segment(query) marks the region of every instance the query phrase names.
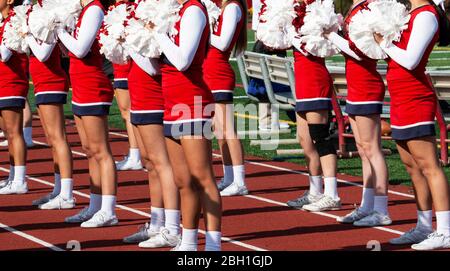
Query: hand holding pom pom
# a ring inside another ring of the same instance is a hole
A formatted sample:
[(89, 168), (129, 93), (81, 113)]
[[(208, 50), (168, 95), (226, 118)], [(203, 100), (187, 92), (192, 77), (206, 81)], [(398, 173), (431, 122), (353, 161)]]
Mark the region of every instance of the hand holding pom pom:
[(213, 1), (209, 0), (201, 0), (201, 1), (205, 6), (207, 10), (209, 22), (211, 30), (212, 32), (221, 14), (221, 10)]
[(28, 32), (27, 19), (27, 14), (30, 6), (18, 6), (10, 11), (9, 17), (9, 21), (5, 23), (3, 38), (3, 44), (8, 48), (19, 53), (28, 53), (29, 49), (28, 45), (23, 34), (24, 32)]
[(125, 45), (127, 49), (138, 53), (146, 57), (152, 58), (156, 58), (161, 55), (161, 51), (155, 37), (158, 34), (163, 34), (173, 36), (177, 34), (177, 32), (174, 27), (176, 23), (180, 18), (179, 13), (181, 6), (176, 0), (146, 0), (140, 2), (136, 8), (135, 13), (135, 17), (129, 20), (125, 29), (126, 37)]
[(349, 26), (349, 36), (359, 50), (372, 59), (384, 59), (388, 56), (383, 51), (379, 45), (382, 41), (389, 43), (400, 40), (402, 30), (407, 28), (410, 16), (405, 6), (395, 0), (376, 0), (370, 3), (369, 2), (367, 9), (359, 11), (352, 19)]

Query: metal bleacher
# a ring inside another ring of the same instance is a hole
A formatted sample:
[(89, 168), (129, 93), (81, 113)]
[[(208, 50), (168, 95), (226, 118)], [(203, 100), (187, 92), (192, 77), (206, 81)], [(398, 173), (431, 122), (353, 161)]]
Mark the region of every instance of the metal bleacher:
[[(271, 104), (279, 109), (288, 111), (295, 110), (295, 81), (293, 65), (293, 59), (274, 56), (265, 55), (252, 52), (246, 52), (237, 58), (238, 65), (244, 88), (249, 99), (255, 102), (260, 102), (258, 98), (248, 93), (248, 85), (250, 78), (257, 78), (263, 80), (266, 88), (268, 98)], [(338, 153), (340, 157), (352, 157), (358, 153), (345, 151), (345, 139), (354, 136), (344, 132), (344, 117), (343, 109), (345, 105), (341, 105), (347, 95), (347, 85), (344, 67), (327, 66), (333, 81), (335, 92), (333, 99), (333, 111), (338, 122), (339, 140), (339, 148)], [(450, 100), (450, 73), (443, 71), (428, 71), (429, 79), (435, 88), (437, 96), (439, 100)], [(449, 165), (448, 156), (447, 145), (450, 141), (447, 137), (447, 129), (445, 120), (450, 118), (450, 116), (444, 116), (439, 105), (438, 107), (436, 118), (440, 131), (446, 131), (440, 133), (441, 153), (441, 162), (445, 165)], [(289, 86), (292, 91), (277, 93), (272, 87), (272, 83), (276, 83)], [(387, 101), (383, 107), (382, 118), (389, 118), (389, 104)], [(278, 150), (277, 154), (298, 154), (303, 152), (298, 150)], [(385, 81), (386, 69), (380, 69), (379, 71)], [(293, 144), (294, 140), (292, 139), (278, 142), (280, 143)], [(383, 139), (388, 140), (392, 138), (383, 135)], [(386, 98), (389, 98), (389, 92), (386, 90)]]

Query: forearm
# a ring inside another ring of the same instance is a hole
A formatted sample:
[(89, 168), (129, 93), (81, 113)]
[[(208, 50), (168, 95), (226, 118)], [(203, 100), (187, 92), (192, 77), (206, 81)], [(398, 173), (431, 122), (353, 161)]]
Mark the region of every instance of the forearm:
[(438, 23), (435, 16), (430, 12), (424, 12), (416, 16), (406, 50), (398, 47), (392, 44), (389, 44), (385, 41), (381, 42), (380, 46), (388, 56), (400, 65), (409, 70), (413, 70), (419, 65), (426, 50), (438, 29)]
[(179, 36), (179, 46), (173, 43), (169, 37), (165, 34), (156, 34), (155, 36), (163, 52), (170, 62), (180, 71), (184, 71), (188, 69), (192, 63), (196, 53), (203, 34), (203, 31), (206, 25), (206, 18), (201, 10), (195, 6), (190, 6), (185, 12), (181, 20), (181, 24)]
[(12, 55), (13, 54), (11, 50), (10, 50), (5, 46), (2, 44), (0, 47), (0, 61), (3, 62), (8, 62)]
[(91, 48), (94, 42), (97, 37), (97, 34), (102, 24), (104, 15), (102, 10), (96, 6), (92, 6), (86, 11), (81, 25), (78, 32), (77, 39), (70, 35), (66, 30), (62, 29), (58, 29), (57, 33), (60, 40), (65, 46), (69, 51), (79, 58), (83, 58), (87, 55)]
[(351, 49), (349, 45), (349, 41), (345, 39), (336, 33), (335, 32), (331, 32), (328, 37), (328, 41), (329, 40), (337, 47), (343, 52), (347, 55), (359, 61), (361, 61), (361, 58)]
[(242, 13), (240, 8), (237, 4), (233, 3), (228, 5), (227, 5), (223, 13), (222, 27), (220, 36), (214, 35), (214, 33), (211, 37), (211, 45), (220, 50), (224, 51), (228, 50), (230, 46), (236, 32), (240, 19), (241, 21)]
[(40, 62), (44, 62), (48, 60), (48, 59), (51, 55), (56, 44), (49, 44), (45, 43), (39, 44), (36, 40), (32, 35), (27, 35), (26, 40), (33, 54)]
[(134, 52), (133, 51), (130, 55), (134, 62), (143, 70), (151, 76), (157, 75), (161, 73), (160, 70), (158, 59), (151, 58), (151, 59)]

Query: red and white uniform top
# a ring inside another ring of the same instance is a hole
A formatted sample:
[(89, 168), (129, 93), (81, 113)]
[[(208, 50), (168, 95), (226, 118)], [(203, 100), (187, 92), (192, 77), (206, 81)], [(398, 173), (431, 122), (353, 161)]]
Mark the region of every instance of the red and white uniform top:
[[(37, 41), (30, 33), (26, 38), (26, 40), (31, 49), (31, 53), (29, 59), (30, 63), (29, 70), (34, 86), (34, 91), (36, 98), (36, 103), (39, 104), (48, 102), (51, 103), (65, 103), (67, 94), (69, 87), (67, 76), (61, 64), (61, 51), (58, 44), (49, 44)], [(38, 5), (42, 5), (42, 1), (38, 1)]]
[(219, 17), (215, 27), (215, 29), (211, 37), (211, 45), (209, 49), (208, 54), (203, 66), (204, 72), (204, 79), (214, 96), (216, 102), (219, 101), (232, 101), (233, 95), (233, 91), (235, 87), (235, 74), (229, 62), (229, 60), (231, 53), (237, 42), (244, 25), (244, 13), (243, 8), (238, 1), (230, 1), (226, 6), (222, 8), (222, 13)]
[[(332, 84), (332, 79), (325, 65), (325, 59), (323, 58), (313, 56), (304, 52), (301, 44), (294, 42), (294, 65), (296, 84), (296, 112), (303, 112), (325, 110), (331, 110), (332, 108), (331, 98), (333, 89)], [(293, 24), (298, 31), (303, 24), (304, 17), (306, 13), (306, 6), (315, 1), (313, 0), (302, 3), (296, 7), (297, 17), (293, 20)]]
[(205, 112), (205, 107), (214, 102), (212, 94), (203, 79), (203, 64), (206, 57), (209, 45), (210, 30), (208, 22), (207, 10), (199, 0), (189, 0), (184, 3), (182, 8), (179, 13), (181, 18), (175, 25), (178, 34), (171, 39), (167, 35), (157, 34), (156, 37), (164, 53), (161, 63), (162, 81), (163, 96), (165, 104), (164, 122), (165, 126), (176, 125), (183, 123), (202, 122), (209, 122), (212, 117), (212, 112)]
[(391, 119), (392, 135), (394, 139), (403, 140), (431, 135), (435, 135), (434, 125), (437, 103), (437, 98), (432, 86), (425, 73), (428, 60), (434, 46), (439, 38), (439, 17), (437, 12), (432, 5), (425, 5), (415, 9), (410, 12), (411, 17), (406, 30), (404, 30), (399, 41), (392, 44), (387, 44), (384, 40), (380, 45), (390, 58), (387, 60), (388, 64), (387, 79), (391, 100)]
[(346, 61), (346, 76), (348, 92), (346, 103), (346, 112), (351, 115), (359, 115), (380, 114), (382, 111), (382, 107), (384, 99), (385, 90), (384, 83), (381, 76), (377, 70), (377, 60), (369, 58), (357, 48), (354, 42), (350, 39), (348, 31), (350, 23), (354, 15), (363, 10), (368, 8), (368, 1), (364, 0), (353, 7), (349, 12), (344, 21), (344, 39), (336, 33), (330, 33), (329, 38), (343, 53)]
[(61, 41), (69, 51), (70, 63), (70, 68), (69, 73), (73, 90), (72, 104), (74, 113), (81, 115), (102, 115), (107, 114), (109, 107), (112, 103), (114, 92), (110, 81), (105, 74), (103, 70), (103, 58), (100, 53), (100, 48), (98, 40), (98, 35), (103, 19), (105, 11), (100, 1), (94, 0), (83, 8), (78, 20), (73, 36), (68, 33), (64, 30), (58, 29), (58, 35)]
[(7, 48), (2, 44), (3, 40), (3, 35), (6, 23), (8, 23), (14, 11), (11, 7), (10, 15), (1, 22), (0, 33), (0, 72), (0, 108), (13, 107), (23, 107), (25, 104), (25, 100), (27, 96), (29, 86), (27, 73), (28, 69), (28, 58), (26, 54), (23, 54), (12, 51)]

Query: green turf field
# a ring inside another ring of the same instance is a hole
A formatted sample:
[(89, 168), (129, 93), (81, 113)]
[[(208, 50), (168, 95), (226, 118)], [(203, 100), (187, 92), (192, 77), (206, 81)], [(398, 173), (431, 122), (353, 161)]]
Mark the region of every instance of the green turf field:
[[(390, 182), (393, 184), (410, 184), (410, 179), (403, 166), (396, 151), (395, 146), (392, 142), (384, 141), (382, 147), (391, 149), (393, 154), (386, 157), (390, 175)], [(285, 160), (305, 165), (305, 160), (301, 157), (278, 157), (275, 151), (263, 151), (258, 147), (250, 146), (250, 139), (244, 139), (243, 142), (246, 153), (250, 155), (262, 157), (269, 159)], [(450, 48), (436, 48), (432, 54), (430, 59), (429, 68), (439, 70), (450, 70)], [(338, 164), (339, 168), (338, 171), (345, 174), (361, 176), (361, 163), (359, 158), (351, 159), (340, 159)], [(115, 101), (110, 112), (109, 121), (111, 127), (125, 129), (121, 116)], [(328, 59), (326, 64), (343, 66), (344, 62), (343, 56), (335, 56)], [(291, 128), (291, 134), (279, 136), (281, 138), (295, 138), (296, 128), (294, 124)], [(250, 30), (248, 49), (251, 49), (254, 43), (254, 34)], [(235, 99), (235, 103), (249, 104), (250, 100), (245, 98)], [(245, 91), (241, 88), (237, 88), (235, 92), (235, 96), (245, 96)], [(65, 112), (68, 117), (71, 117), (70, 103), (65, 108)], [(284, 112), (280, 112), (280, 120), (290, 120)], [(34, 98), (31, 90), (29, 97), (32, 104), (32, 109), (35, 110), (33, 103)], [(292, 145), (290, 146), (283, 146), (280, 148), (298, 148), (298, 145)], [(241, 84), (239, 73), (236, 71), (237, 79), (237, 83)], [(450, 177), (450, 168), (446, 168), (445, 170), (448, 177)], [(233, 68), (237, 71), (237, 63), (232, 61)], [(217, 145), (214, 141), (214, 147), (217, 148)]]

